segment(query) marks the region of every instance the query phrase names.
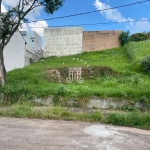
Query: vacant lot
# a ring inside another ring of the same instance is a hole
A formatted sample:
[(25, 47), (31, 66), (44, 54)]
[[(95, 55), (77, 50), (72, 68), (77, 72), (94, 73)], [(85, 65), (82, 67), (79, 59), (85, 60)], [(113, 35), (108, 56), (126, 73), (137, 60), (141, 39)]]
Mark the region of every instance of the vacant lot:
[[(30, 66), (20, 69), (15, 70), (8, 73), (7, 82), (6, 86), (4, 88), (0, 87), (0, 92), (5, 94), (8, 102), (9, 99), (12, 103), (23, 100), (23, 101), (32, 99), (34, 96), (45, 97), (52, 95), (61, 96), (66, 98), (69, 97), (73, 97), (77, 99), (82, 99), (86, 97), (97, 96), (102, 97), (121, 98), (126, 99), (130, 99), (129, 104), (142, 101), (145, 106), (149, 107), (150, 91), (150, 77), (148, 72), (144, 72), (141, 65), (141, 60), (146, 56), (150, 55), (150, 51), (149, 49), (150, 45), (150, 41), (145, 41), (141, 42), (130, 43), (124, 47), (116, 48), (105, 51), (100, 51), (80, 54), (78, 55), (62, 57), (52, 57), (45, 59), (41, 60), (40, 62), (34, 63)], [(81, 84), (76, 81), (70, 84), (66, 82), (68, 74), (69, 67), (81, 67), (82, 71), (82, 75), (85, 81)], [(52, 74), (53, 70), (60, 70), (60, 75), (61, 81), (67, 90), (63, 89), (59, 82), (58, 78), (56, 74)], [(76, 91), (76, 93), (73, 92)]]

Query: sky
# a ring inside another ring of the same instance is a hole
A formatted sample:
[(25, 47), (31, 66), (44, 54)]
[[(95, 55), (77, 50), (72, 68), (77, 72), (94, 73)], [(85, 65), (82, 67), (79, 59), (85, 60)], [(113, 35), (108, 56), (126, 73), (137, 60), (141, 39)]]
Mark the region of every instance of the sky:
[[(33, 11), (28, 14), (27, 19), (30, 21), (36, 21), (38, 22), (34, 22), (27, 24), (23, 24), (23, 28), (19, 30), (25, 30), (29, 31), (31, 30), (36, 31), (39, 35), (43, 37), (43, 28), (36, 28), (34, 27), (61, 26), (72, 25), (93, 24), (99, 23), (116, 22), (128, 21), (143, 20), (149, 20), (149, 21), (132, 22), (120, 23), (97, 25), (83, 26), (83, 29), (86, 31), (110, 30), (121, 30), (125, 31), (129, 30), (131, 34), (137, 33), (139, 32), (150, 31), (150, 16), (149, 17), (150, 11), (150, 1), (141, 4), (137, 4), (133, 6), (125, 7), (111, 10), (103, 11), (99, 11), (95, 13), (84, 15), (72, 17), (60, 19), (51, 20), (47, 21), (38, 21), (36, 20), (40, 20), (54, 18), (65, 16), (92, 11), (99, 10), (101, 10), (122, 5), (124, 5), (136, 2), (136, 0), (128, 0), (124, 1), (118, 0), (65, 0), (63, 7), (62, 7), (57, 11), (52, 14), (49, 15), (45, 13), (42, 7), (38, 7)], [(3, 0), (2, 7), (3, 12), (7, 11), (7, 5), (11, 5), (15, 6), (18, 0)], [(139, 1), (143, 1), (145, 0), (141, 0)], [(28, 28), (31, 27), (33, 28)]]

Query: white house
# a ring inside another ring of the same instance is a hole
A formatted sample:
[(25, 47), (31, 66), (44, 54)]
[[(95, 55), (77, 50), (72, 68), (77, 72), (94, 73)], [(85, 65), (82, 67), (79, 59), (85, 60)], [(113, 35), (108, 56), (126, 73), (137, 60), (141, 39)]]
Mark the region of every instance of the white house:
[(25, 50), (26, 52), (25, 45), (25, 41), (19, 31), (17, 31), (13, 36), (10, 41), (4, 49), (4, 62), (6, 69), (6, 71), (10, 71), (16, 68), (23, 68), (25, 65)]
[(30, 51), (34, 51), (34, 50), (38, 51), (42, 50), (41, 38), (36, 32), (32, 31), (29, 33), (26, 31), (22, 31), (19, 33), (21, 33), (27, 43), (26, 48), (26, 49)]
[(6, 69), (6, 71), (10, 71), (18, 68), (22, 68), (28, 65), (30, 65), (32, 58), (32, 61), (38, 61), (41, 57), (42, 59), (42, 44), (40, 38), (40, 36), (35, 32), (27, 33), (29, 32), (23, 31), (18, 31), (16, 32), (15, 32), (9, 43), (7, 45), (4, 50), (4, 62)]
[(33, 59), (31, 60), (37, 62), (39, 59), (43, 57), (43, 52), (42, 47), (41, 38), (35, 31), (31, 31), (29, 34), (27, 31), (22, 31), (20, 32), (23, 37), (24, 38), (26, 42), (26, 47), (25, 45), (26, 50), (25, 55), (25, 66), (30, 65), (30, 59)]

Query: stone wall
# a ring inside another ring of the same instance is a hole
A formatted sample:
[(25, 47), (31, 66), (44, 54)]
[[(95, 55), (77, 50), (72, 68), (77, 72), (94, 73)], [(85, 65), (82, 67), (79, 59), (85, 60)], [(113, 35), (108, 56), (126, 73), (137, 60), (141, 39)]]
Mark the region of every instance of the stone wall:
[(119, 39), (119, 35), (123, 32), (119, 30), (114, 30), (116, 31), (84, 31), (83, 34), (83, 52), (86, 51), (87, 51), (104, 50), (112, 48), (119, 47), (120, 45)]
[(45, 28), (44, 33), (44, 51), (43, 55), (44, 57), (55, 56), (64, 56), (71, 55), (75, 54), (82, 53), (82, 46), (83, 32), (83, 28), (81, 27), (72, 27), (70, 28)]

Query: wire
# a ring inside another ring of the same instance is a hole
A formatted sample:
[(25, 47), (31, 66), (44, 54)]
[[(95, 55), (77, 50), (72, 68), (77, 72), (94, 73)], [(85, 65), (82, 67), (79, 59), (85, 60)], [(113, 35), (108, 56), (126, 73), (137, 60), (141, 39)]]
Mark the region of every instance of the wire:
[(100, 25), (113, 24), (118, 23), (122, 23), (135, 22), (139, 22), (150, 21), (150, 19), (146, 19), (144, 20), (137, 20), (129, 21), (115, 22), (111, 22), (101, 23), (87, 24), (74, 25), (70, 25), (58, 26), (52, 26), (38, 27), (31, 27), (23, 28), (21, 29), (34, 28), (41, 28), (54, 27), (68, 27), (75, 26), (73, 27), (78, 26), (89, 26)]
[[(141, 5), (146, 8), (150, 10), (150, 7), (148, 5), (140, 3), (140, 5)], [(138, 0), (134, 0), (137, 2), (138, 2)]]
[(33, 21), (27, 22), (26, 23), (38, 22), (39, 21), (53, 20), (66, 18), (78, 16), (85, 15), (98, 12), (110, 10), (118, 8), (128, 7), (134, 5), (138, 4), (142, 4), (142, 3), (150, 1), (150, 0), (146, 0), (142, 1), (139, 1), (132, 3), (118, 6), (104, 9), (103, 10), (99, 10), (87, 12), (75, 14), (71, 15), (58, 17), (54, 18), (45, 19)]

